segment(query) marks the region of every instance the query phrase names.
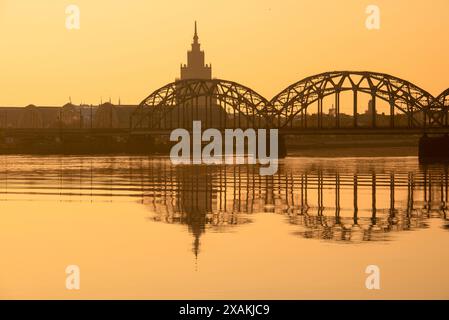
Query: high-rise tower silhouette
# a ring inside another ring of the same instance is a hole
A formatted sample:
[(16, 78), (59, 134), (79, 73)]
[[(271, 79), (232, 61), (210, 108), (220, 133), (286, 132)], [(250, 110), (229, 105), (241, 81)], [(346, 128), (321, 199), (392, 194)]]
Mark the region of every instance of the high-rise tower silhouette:
[(212, 70), (211, 65), (205, 64), (205, 53), (201, 49), (197, 29), (197, 23), (195, 20), (195, 28), (192, 46), (192, 48), (187, 54), (187, 64), (181, 65), (181, 80), (190, 79), (212, 79)]

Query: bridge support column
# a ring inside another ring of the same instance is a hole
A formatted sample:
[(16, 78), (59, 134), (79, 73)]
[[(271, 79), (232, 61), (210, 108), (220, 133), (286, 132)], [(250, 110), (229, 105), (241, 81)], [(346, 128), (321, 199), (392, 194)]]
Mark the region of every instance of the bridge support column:
[(424, 128), (427, 128), (427, 120), (428, 122), (427, 118), (428, 120), (427, 114), (426, 110), (425, 112), (424, 110)]
[(444, 124), (447, 128), (449, 126), (449, 122), (448, 111), (449, 111), (447, 107), (445, 107), (443, 113), (444, 111)]
[(357, 174), (354, 175), (353, 186), (353, 197), (354, 215), (354, 225), (357, 225), (358, 223), (358, 178)]
[(305, 117), (304, 110), (302, 110), (300, 114), (301, 120), (301, 128), (305, 128)]
[(376, 225), (377, 221), (376, 219), (377, 215), (377, 201), (376, 197), (377, 189), (377, 178), (375, 173), (373, 173), (372, 176), (372, 224), (375, 225)]
[(358, 94), (357, 90), (354, 90), (353, 93), (353, 116), (354, 122), (353, 124), (355, 128), (358, 126)]
[(412, 119), (413, 117), (413, 108), (411, 107), (409, 102), (407, 102), (407, 112), (408, 124), (408, 128), (412, 128), (413, 127), (413, 123)]
[(449, 135), (440, 136), (434, 137), (430, 137), (426, 134), (419, 140), (419, 158), (421, 162), (445, 161), (449, 161)]
[(318, 128), (322, 129), (323, 127), (323, 99), (321, 96), (318, 100)]
[(338, 90), (335, 95), (335, 105), (336, 123), (336, 127), (339, 128), (340, 128), (340, 93)]
[(307, 106), (304, 110), (304, 129), (307, 129)]
[(278, 140), (278, 155), (279, 159), (282, 159), (286, 157), (287, 155), (286, 139), (286, 136), (284, 135), (279, 135)]
[(393, 128), (395, 127), (395, 105), (394, 101), (390, 101), (390, 127)]

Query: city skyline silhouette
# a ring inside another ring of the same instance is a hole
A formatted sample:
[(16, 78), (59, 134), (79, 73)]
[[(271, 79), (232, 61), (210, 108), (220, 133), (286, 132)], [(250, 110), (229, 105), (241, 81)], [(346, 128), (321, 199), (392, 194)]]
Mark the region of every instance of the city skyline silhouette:
[[(67, 31), (61, 23), (60, 7), (46, 1), (34, 6), (26, 7), (20, 2), (5, 2), (6, 9), (3, 14), (3, 24), (10, 26), (9, 32), (1, 34), (8, 49), (3, 54), (2, 69), (5, 75), (0, 84), (7, 93), (0, 98), (1, 106), (54, 105), (59, 106), (65, 104), (70, 96), (75, 104), (82, 102), (97, 104), (110, 98), (116, 103), (120, 99), (126, 104), (136, 104), (149, 92), (179, 77), (179, 63), (183, 61), (182, 54), (191, 40), (192, 24), (196, 19), (201, 25), (202, 42), (207, 46), (208, 60), (214, 63), (214, 76), (223, 79), (234, 80), (250, 87), (267, 97), (273, 96), (293, 82), (311, 75), (334, 70), (370, 70), (394, 75), (425, 88), (435, 96), (447, 89), (447, 76), (448, 68), (444, 53), (448, 51), (446, 42), (437, 40), (443, 37), (447, 20), (443, 16), (445, 3), (438, 1), (432, 6), (432, 15), (426, 14), (430, 9), (417, 1), (407, 2), (403, 1), (382, 3), (382, 25), (380, 30), (370, 31), (365, 28), (365, 7), (356, 2), (343, 8), (330, 1), (323, 5), (294, 3), (270, 4), (271, 12), (262, 2), (256, 8), (256, 15), (248, 22), (224, 15), (221, 21), (213, 23), (206, 10), (198, 10), (199, 4), (177, 2), (178, 8), (189, 7), (190, 15), (184, 15), (168, 29), (157, 28), (154, 20), (139, 21), (138, 17), (147, 13), (149, 9), (147, 3), (129, 7), (129, 11), (120, 11), (121, 4), (107, 4), (108, 14), (99, 16), (99, 5), (80, 0), (82, 24), (80, 30)], [(165, 4), (154, 2), (151, 11), (158, 10), (161, 19), (170, 12)], [(218, 3), (208, 7), (213, 12), (230, 10), (231, 4), (224, 8)], [(430, 39), (435, 45), (424, 48), (414, 39)], [(395, 19), (393, 12), (403, 8), (405, 19)], [(245, 6), (235, 15), (242, 16), (250, 10)], [(420, 29), (411, 29), (413, 21), (420, 21)], [(302, 31), (308, 26), (314, 25), (313, 32)], [(39, 19), (45, 13), (46, 20), (43, 24)], [(20, 24), (11, 17), (22, 17)], [(135, 13), (136, 20), (130, 18), (130, 12)], [(32, 39), (29, 30), (36, 30)], [(127, 21), (118, 25), (113, 21)]]
[[(434, 96), (418, 86), (396, 77), (386, 74), (366, 71), (362, 72), (358, 71), (333, 71), (306, 78), (290, 86), (270, 100), (260, 96), (267, 101), (263, 103), (282, 113), (281, 109), (287, 107), (283, 106), (282, 95), (290, 95), (289, 90), (293, 90), (293, 95), (306, 88), (300, 82), (317, 81), (321, 82), (323, 77), (330, 78), (331, 83), (326, 80), (322, 84), (322, 92), (314, 92), (318, 97), (317, 119), (313, 119), (309, 122), (316, 122), (317, 127), (322, 127), (324, 122), (335, 122), (331, 118), (336, 117), (336, 126), (340, 126), (340, 113), (344, 116), (351, 114), (344, 107), (347, 102), (343, 102), (343, 109), (338, 94), (335, 101), (327, 102), (323, 109), (323, 100), (328, 94), (326, 86), (330, 83), (338, 93), (347, 90), (344, 86), (344, 81), (351, 81), (350, 89), (360, 91), (360, 86), (364, 85), (368, 87), (365, 92), (382, 90), (382, 87), (394, 86), (396, 91), (387, 88), (390, 101), (389, 119), (379, 121), (388, 122), (394, 127), (395, 117), (396, 99), (405, 99), (396, 93), (400, 91), (402, 95), (407, 94), (411, 97), (406, 97), (406, 109), (399, 107), (400, 111), (407, 114), (408, 120), (403, 119), (398, 121), (408, 122), (408, 126), (416, 125), (422, 121), (426, 122), (426, 119), (415, 120), (410, 114), (410, 105), (424, 98), (426, 100), (418, 103), (417, 108), (419, 112), (431, 107), (441, 113), (440, 118), (448, 117), (445, 113), (446, 104), (449, 104), (449, 87), (438, 96)], [(86, 104), (74, 105), (70, 96), (69, 101), (63, 107), (64, 114), (71, 114), (68, 119), (74, 120), (63, 120), (63, 114), (59, 111), (50, 107), (37, 107), (33, 104), (28, 105), (25, 109), (13, 108), (0, 108), (3, 112), (3, 128), (15, 127), (20, 128), (38, 128), (60, 126), (59, 122), (64, 121), (63, 127), (88, 127), (89, 123), (85, 124), (85, 120), (90, 123), (90, 127), (103, 128), (114, 128), (123, 127), (127, 119), (121, 119), (110, 97), (108, 102), (99, 104), (93, 113), (92, 104)], [(193, 42), (190, 49), (187, 53), (187, 64), (181, 64), (180, 75), (175, 81), (196, 80), (212, 80), (212, 69), (211, 64), (205, 64), (205, 52), (200, 48), (197, 20), (194, 24)], [(376, 93), (360, 104), (354, 95), (352, 119), (347, 120), (357, 125), (357, 118), (359, 114), (363, 116), (363, 111), (370, 119), (372, 127), (377, 125), (377, 113), (383, 116), (388, 112), (376, 110), (376, 96), (384, 98)], [(201, 119), (205, 120), (207, 116), (207, 100), (199, 101), (201, 114), (197, 120)], [(301, 120), (303, 127), (307, 127), (308, 117), (311, 112), (306, 108)], [(132, 105), (124, 105), (129, 111), (120, 112), (130, 118), (131, 109), (139, 103)], [(340, 84), (334, 83), (333, 77), (343, 77)], [(182, 113), (185, 118), (186, 110), (180, 109), (172, 113)], [(181, 123), (190, 122), (195, 118), (192, 113), (191, 120), (183, 119)], [(119, 97), (117, 106), (122, 107), (121, 101)], [(216, 107), (215, 113), (220, 113), (220, 107)], [(48, 118), (51, 113), (52, 120), (44, 119), (44, 117)], [(372, 84), (374, 78), (379, 84)], [(322, 119), (327, 112), (327, 120)], [(424, 116), (433, 118), (433, 114)], [(214, 126), (219, 125), (217, 119)], [(403, 90), (404, 85), (409, 89)], [(361, 105), (362, 110), (357, 109)], [(370, 83), (364, 84), (365, 80)], [(356, 76), (359, 79), (353, 80)], [(363, 104), (367, 106), (365, 110)], [(156, 90), (154, 94), (158, 94)]]
[[(59, 108), (29, 105), (25, 108), (1, 108), (0, 126), (5, 132), (3, 142), (8, 152), (90, 152), (105, 148), (103, 152), (143, 152), (161, 150), (167, 151), (169, 147), (165, 137), (173, 130), (179, 128), (192, 129), (194, 121), (201, 121), (203, 128), (238, 129), (268, 128), (281, 130), (281, 154), (287, 154), (285, 137), (310, 133), (316, 135), (360, 134), (388, 135), (403, 134), (423, 137), (419, 143), (419, 156), (447, 156), (442, 154), (434, 154), (433, 143), (446, 145), (447, 141), (443, 139), (433, 141), (426, 138), (428, 134), (449, 135), (449, 88), (438, 96), (434, 96), (424, 89), (406, 80), (387, 74), (365, 71), (332, 71), (310, 76), (293, 83), (269, 100), (249, 87), (234, 81), (213, 78), (211, 65), (205, 63), (205, 54), (199, 41), (198, 24), (194, 21), (192, 46), (187, 52), (187, 63), (181, 65), (179, 78), (153, 92), (137, 105), (114, 106), (110, 101), (97, 106), (84, 104), (77, 106), (70, 102)], [(46, 147), (32, 146), (43, 141)]]

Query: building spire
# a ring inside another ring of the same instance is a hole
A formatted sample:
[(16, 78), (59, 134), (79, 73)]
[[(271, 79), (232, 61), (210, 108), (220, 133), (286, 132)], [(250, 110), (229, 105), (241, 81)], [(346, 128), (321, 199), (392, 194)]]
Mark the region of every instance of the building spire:
[(198, 25), (196, 20), (194, 26), (194, 31), (193, 42), (191, 45), (191, 50), (187, 54), (187, 65), (181, 65), (181, 80), (188, 79), (212, 79), (212, 71), (210, 65), (205, 64), (205, 53), (201, 50), (201, 46), (199, 42), (198, 31)]
[(194, 36), (193, 40), (194, 38), (194, 43), (197, 44), (199, 39), (197, 31), (197, 21), (195, 21), (194, 34)]

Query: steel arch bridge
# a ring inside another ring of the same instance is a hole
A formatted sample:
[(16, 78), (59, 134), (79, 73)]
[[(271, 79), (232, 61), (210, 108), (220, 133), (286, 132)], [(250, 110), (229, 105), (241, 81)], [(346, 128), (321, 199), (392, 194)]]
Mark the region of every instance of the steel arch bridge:
[(437, 99), (439, 104), (442, 108), (446, 109), (446, 113), (449, 106), (449, 88), (447, 89), (439, 95)]
[(330, 96), (334, 97), (335, 114), (326, 123), (327, 127), (339, 128), (342, 126), (340, 108), (340, 93), (347, 91), (352, 92), (352, 123), (348, 125), (354, 128), (359, 127), (359, 93), (369, 94), (371, 101), (370, 128), (377, 128), (378, 115), (376, 111), (376, 100), (384, 100), (389, 104), (390, 112), (389, 126), (393, 128), (397, 125), (396, 112), (406, 116), (406, 123), (402, 125), (408, 128), (424, 128), (428, 126), (438, 127), (447, 125), (447, 116), (438, 100), (425, 90), (405, 80), (387, 74), (368, 72), (337, 71), (319, 74), (304, 79), (290, 86), (273, 98), (270, 103), (277, 112), (274, 121), (279, 128), (308, 128), (308, 116), (311, 112), (312, 105), (316, 104), (316, 117), (314, 123), (315, 128), (323, 128), (325, 116), (323, 110), (323, 99)]
[(212, 80), (184, 80), (171, 83), (157, 90), (141, 102), (131, 117), (131, 129), (170, 130), (177, 128), (191, 129), (193, 121), (198, 120), (202, 121), (202, 128), (215, 128), (219, 129), (236, 128), (264, 128), (271, 127), (271, 120), (270, 116), (273, 112), (269, 103), (265, 98), (249, 88), (234, 82), (216, 79)]
[[(449, 132), (449, 89), (437, 97), (408, 81), (384, 73), (349, 71), (336, 71), (323, 73), (306, 78), (293, 84), (274, 97), (270, 101), (251, 89), (235, 82), (217, 79), (211, 80), (192, 79), (173, 82), (155, 91), (142, 101), (131, 116), (130, 125), (133, 131), (157, 132), (172, 130), (178, 128), (192, 129), (192, 122), (199, 119), (202, 123), (202, 128), (232, 129), (239, 128), (277, 128), (286, 133), (323, 133), (353, 132), (368, 132), (362, 129), (370, 129), (371, 133), (399, 131), (406, 133), (418, 133), (422, 131)], [(342, 94), (351, 95), (352, 115), (340, 112)], [(358, 111), (362, 95), (370, 99), (370, 112), (362, 114)], [(331, 99), (334, 106), (334, 114), (324, 114), (323, 109), (324, 99)], [(389, 107), (389, 115), (378, 113), (378, 100)]]

